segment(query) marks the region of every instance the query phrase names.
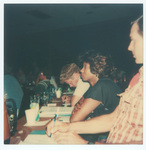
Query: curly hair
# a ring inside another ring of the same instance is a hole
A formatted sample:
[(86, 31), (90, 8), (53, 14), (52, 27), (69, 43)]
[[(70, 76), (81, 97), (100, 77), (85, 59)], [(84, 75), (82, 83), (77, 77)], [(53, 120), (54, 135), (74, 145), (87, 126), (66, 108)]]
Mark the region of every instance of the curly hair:
[(90, 69), (91, 73), (95, 74), (99, 74), (99, 78), (110, 77), (111, 77), (113, 73), (116, 69), (113, 62), (112, 61), (110, 56), (105, 56), (99, 53), (98, 54), (95, 50), (91, 50), (89, 51), (88, 51), (83, 55), (79, 57), (79, 61), (81, 65), (82, 64), (85, 62), (90, 64)]

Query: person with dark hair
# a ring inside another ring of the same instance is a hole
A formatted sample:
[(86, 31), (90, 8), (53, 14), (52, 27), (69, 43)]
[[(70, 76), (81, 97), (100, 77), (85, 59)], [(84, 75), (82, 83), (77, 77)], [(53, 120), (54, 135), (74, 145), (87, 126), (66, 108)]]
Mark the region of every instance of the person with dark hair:
[[(55, 127), (53, 129), (54, 140), (58, 143), (65, 144), (91, 144), (91, 142), (84, 139), (77, 134), (78, 133), (82, 134), (84, 133), (88, 133), (92, 134), (105, 132), (110, 131), (109, 135), (107, 139), (106, 143), (115, 144), (142, 144), (143, 142), (143, 65), (139, 70), (139, 72), (134, 76), (130, 82), (128, 87), (125, 91), (125, 92), (120, 95), (121, 96), (119, 105), (117, 107), (112, 113), (99, 116), (100, 117), (95, 117), (86, 121), (83, 121), (71, 123), (65, 123), (57, 121), (56, 120)], [(132, 25), (130, 33), (130, 37), (131, 41), (128, 47), (128, 50), (132, 52), (133, 56), (135, 59), (136, 64), (143, 64), (143, 31), (142, 26), (143, 22), (143, 18), (142, 16), (136, 20)], [(48, 125), (47, 130), (47, 134), (49, 135), (52, 130), (51, 126), (52, 128), (53, 121)], [(95, 142), (95, 144), (100, 144), (99, 142)]]
[[(80, 70), (83, 81), (89, 82), (91, 86), (90, 87), (86, 93), (84, 94), (82, 99), (76, 104), (70, 119), (71, 122), (81, 121), (98, 116), (105, 114), (111, 113), (116, 108), (119, 103), (119, 97), (116, 95), (121, 93), (122, 92), (118, 86), (110, 79), (108, 78), (112, 75), (111, 74), (115, 68), (112, 61), (110, 57), (104, 56), (96, 52), (97, 51), (90, 50), (80, 57), (79, 58), (81, 64), (82, 62), (83, 66), (81, 70)], [(100, 139), (98, 140), (102, 139), (102, 141), (105, 141), (108, 134), (109, 133), (105, 133), (102, 135), (96, 135), (94, 136), (90, 135), (90, 138), (91, 139), (95, 140), (95, 138)], [(89, 139), (88, 137), (89, 137), (88, 135), (84, 136), (84, 137)]]
[(80, 62), (82, 62), (83, 66), (81, 70), (80, 69), (82, 81), (88, 81), (91, 85), (87, 92), (86, 92), (83, 97), (84, 99), (84, 103), (83, 100), (79, 101), (76, 106), (71, 117), (71, 122), (80, 121), (87, 119), (88, 117), (93, 118), (91, 117), (99, 116), (103, 114), (111, 113), (116, 107), (119, 103), (119, 97), (116, 95), (121, 93), (122, 92), (118, 86), (110, 79), (109, 78), (111, 74), (115, 68), (112, 61), (110, 57), (104, 56), (100, 54), (95, 51), (92, 50), (87, 52), (81, 57), (80, 58)]
[(52, 86), (57, 90), (58, 86), (56, 82), (55, 78), (48, 70), (50, 69), (46, 68), (45, 69), (41, 69), (43, 70), (38, 74), (38, 76), (36, 80), (36, 86), (34, 88), (34, 93), (37, 94), (41, 95), (43, 93), (48, 90), (49, 87)]

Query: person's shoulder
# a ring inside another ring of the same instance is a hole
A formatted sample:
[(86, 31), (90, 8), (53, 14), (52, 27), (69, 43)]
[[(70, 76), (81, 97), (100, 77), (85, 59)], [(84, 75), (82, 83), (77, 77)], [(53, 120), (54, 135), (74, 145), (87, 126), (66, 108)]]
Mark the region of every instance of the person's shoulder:
[(8, 75), (4, 75), (4, 79), (6, 80), (10, 80), (17, 81), (17, 80), (14, 76), (10, 75), (6, 74)]
[(104, 79), (100, 79), (99, 82), (100, 86), (104, 88), (105, 87), (107, 87), (107, 89), (110, 88), (110, 90), (113, 89), (118, 89), (116, 90), (121, 91), (120, 87), (111, 79), (109, 78), (102, 78)]
[(4, 83), (5, 85), (10, 84), (14, 86), (12, 87), (16, 87), (14, 88), (19, 87), (20, 87), (20, 84), (16, 77), (15, 77), (11, 75), (4, 75)]
[(103, 79), (99, 79), (97, 83), (101, 85), (107, 85), (105, 86), (111, 85), (115, 85), (117, 83), (113, 83), (115, 82), (109, 78), (101, 78)]
[(114, 81), (109, 78), (102, 78), (98, 80), (100, 81), (98, 82), (103, 83), (108, 83), (106, 82), (110, 83), (114, 83), (112, 82)]

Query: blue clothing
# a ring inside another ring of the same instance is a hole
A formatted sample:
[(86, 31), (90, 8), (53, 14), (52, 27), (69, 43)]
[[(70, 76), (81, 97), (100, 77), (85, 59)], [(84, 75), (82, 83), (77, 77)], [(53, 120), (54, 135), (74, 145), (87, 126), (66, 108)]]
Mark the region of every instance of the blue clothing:
[(23, 97), (23, 91), (19, 83), (16, 78), (10, 75), (4, 75), (4, 91), (7, 95), (6, 98), (9, 99), (13, 99), (16, 103), (17, 108), (20, 109), (21, 102)]

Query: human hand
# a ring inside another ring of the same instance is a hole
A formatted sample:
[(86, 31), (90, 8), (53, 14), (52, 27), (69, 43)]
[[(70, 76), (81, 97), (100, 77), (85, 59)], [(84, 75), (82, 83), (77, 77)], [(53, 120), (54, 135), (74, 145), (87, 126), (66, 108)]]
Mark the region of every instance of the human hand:
[(71, 97), (64, 95), (62, 97), (62, 102), (69, 103), (70, 103)]
[(56, 119), (55, 126), (53, 126), (54, 122), (54, 119), (50, 122), (49, 123), (47, 126), (47, 130), (46, 133), (49, 137), (51, 132), (52, 134), (56, 132), (57, 131), (63, 132), (67, 132), (69, 127), (69, 123), (61, 122), (57, 120)]
[(66, 133), (58, 132), (54, 133), (53, 137), (56, 143), (57, 142), (59, 144), (86, 144), (89, 142), (85, 140), (76, 133), (72, 131), (69, 132), (64, 132)]

